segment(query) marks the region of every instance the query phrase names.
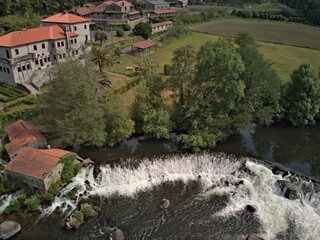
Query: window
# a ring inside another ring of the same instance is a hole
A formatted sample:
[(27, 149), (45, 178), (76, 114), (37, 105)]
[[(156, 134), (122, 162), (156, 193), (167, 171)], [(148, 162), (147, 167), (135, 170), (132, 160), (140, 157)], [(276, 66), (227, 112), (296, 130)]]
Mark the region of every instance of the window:
[(85, 23), (84, 28), (85, 29), (87, 29), (87, 25)]
[(16, 56), (17, 55), (19, 55), (19, 49), (15, 49)]
[(3, 71), (1, 65), (0, 68), (0, 72), (2, 72)]
[(47, 58), (45, 56), (44, 61), (45, 62), (47, 62)]
[(31, 68), (30, 64), (27, 64), (27, 69), (31, 69)]
[(40, 64), (39, 63), (38, 59), (35, 60), (36, 65)]
[(77, 44), (77, 39), (74, 39), (74, 43)]
[(74, 31), (77, 31), (77, 27), (75, 25), (74, 27)]
[(26, 69), (26, 67), (24, 66), (22, 66), (22, 70), (25, 71)]
[(48, 61), (49, 63), (50, 61), (50, 57), (49, 55), (47, 59)]
[(62, 59), (62, 55), (60, 53), (59, 55), (59, 59)]
[(9, 50), (6, 50), (6, 54), (8, 59), (10, 59), (10, 57)]
[(71, 44), (73, 44), (73, 39), (71, 39)]
[(10, 73), (10, 71), (8, 67), (7, 69), (7, 73)]
[(63, 54), (63, 58), (66, 58), (66, 54), (64, 52)]
[(56, 55), (53, 55), (54, 59), (55, 61), (56, 59)]
[(86, 34), (85, 36), (85, 40), (87, 41), (88, 40), (88, 36)]
[(17, 67), (18, 72), (21, 72), (21, 67)]
[(60, 42), (57, 42), (57, 47), (60, 47)]
[(37, 49), (37, 45), (34, 45), (33, 47), (36, 52)]
[(78, 55), (78, 50), (76, 50), (76, 55)]
[(62, 48), (64, 46), (64, 42), (62, 40), (61, 44)]
[(6, 68), (3, 68), (3, 72), (6, 72)]
[(52, 43), (52, 48), (56, 47), (55, 46), (53, 42)]
[(45, 45), (46, 44), (42, 43), (42, 49), (45, 49)]

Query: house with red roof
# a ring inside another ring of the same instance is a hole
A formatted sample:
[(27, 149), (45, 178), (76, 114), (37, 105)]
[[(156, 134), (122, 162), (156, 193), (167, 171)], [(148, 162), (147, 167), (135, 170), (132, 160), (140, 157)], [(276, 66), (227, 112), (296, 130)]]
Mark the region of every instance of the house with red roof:
[(104, 26), (107, 31), (116, 31), (117, 29), (121, 29), (124, 25), (128, 24), (132, 27), (140, 21), (141, 17), (139, 12), (134, 10), (133, 4), (127, 1), (123, 0), (117, 1), (113, 0), (109, 0), (102, 3), (95, 7), (89, 6), (91, 7), (82, 7), (75, 10), (81, 17), (85, 17), (90, 19), (97, 24)]
[(18, 121), (11, 125), (10, 125), (4, 129), (7, 134), (10, 142), (4, 146), (10, 158), (11, 159), (15, 157), (24, 147), (43, 148), (47, 148), (47, 141), (46, 139), (39, 131), (34, 125), (29, 122), (21, 120), (18, 120)]
[(160, 22), (151, 24), (152, 29), (152, 33), (155, 33), (167, 30), (168, 28), (172, 27), (173, 23), (172, 21), (162, 21), (164, 22)]
[[(77, 58), (83, 49), (90, 41), (89, 19), (86, 19), (79, 16), (67, 13), (59, 13), (42, 20), (42, 26), (37, 28), (20, 30), (9, 33), (0, 37), (0, 81), (13, 85), (23, 85), (26, 83), (32, 83), (38, 86), (37, 82), (33, 82), (33, 79), (44, 79), (43, 74), (36, 78), (37, 74), (43, 73), (45, 70), (53, 65), (65, 60), (67, 57)], [(40, 81), (39, 85), (44, 84)]]
[(5, 167), (5, 173), (13, 178), (23, 182), (30, 186), (40, 190), (42, 192), (46, 192), (51, 184), (55, 182), (60, 179), (60, 176), (63, 169), (63, 165), (60, 161), (60, 158), (66, 154), (71, 153), (65, 150), (57, 149), (37, 149), (28, 147), (24, 147)]

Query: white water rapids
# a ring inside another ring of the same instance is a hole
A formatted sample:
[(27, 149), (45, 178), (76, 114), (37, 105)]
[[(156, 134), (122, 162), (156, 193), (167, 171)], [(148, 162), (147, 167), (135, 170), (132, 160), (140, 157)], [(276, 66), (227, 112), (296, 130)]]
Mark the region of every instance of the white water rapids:
[[(219, 212), (211, 214), (213, 218), (217, 217), (235, 215), (249, 204), (257, 209), (255, 213), (260, 221), (262, 227), (261, 236), (267, 239), (276, 239), (277, 234), (284, 232), (292, 232), (290, 239), (320, 240), (320, 193), (310, 193), (300, 199), (292, 200), (285, 198), (277, 184), (277, 180), (286, 180), (289, 176), (274, 175), (271, 170), (264, 166), (248, 160), (245, 164), (245, 171), (241, 161), (236, 161), (233, 157), (224, 155), (204, 154), (202, 155), (170, 156), (165, 159), (142, 160), (137, 167), (112, 167), (108, 165), (102, 166), (99, 175), (95, 178), (93, 174), (93, 167), (82, 169), (69, 185), (62, 190), (60, 197), (56, 197), (52, 205), (48, 208), (43, 210), (43, 216), (51, 214), (57, 207), (67, 215), (76, 208), (77, 202), (80, 198), (75, 201), (68, 199), (65, 195), (71, 190), (76, 190), (78, 196), (99, 196), (103, 198), (107, 198), (113, 195), (117, 195), (133, 197), (141, 191), (147, 191), (165, 182), (181, 180), (185, 183), (191, 180), (200, 180), (204, 191), (198, 196), (198, 200), (215, 195), (227, 195), (229, 200), (227, 206)], [(244, 184), (236, 184), (242, 179)], [(227, 180), (229, 184), (224, 184)]]

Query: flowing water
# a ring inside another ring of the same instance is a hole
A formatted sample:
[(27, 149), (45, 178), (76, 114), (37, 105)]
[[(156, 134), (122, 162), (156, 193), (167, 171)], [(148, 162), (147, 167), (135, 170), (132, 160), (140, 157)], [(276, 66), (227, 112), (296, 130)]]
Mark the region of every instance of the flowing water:
[[(257, 233), (266, 239), (294, 240), (298, 239), (315, 240), (320, 239), (320, 188), (319, 184), (287, 172), (272, 169), (268, 166), (253, 160), (247, 160), (244, 165), (242, 155), (255, 156), (274, 162), (279, 162), (288, 167), (319, 179), (319, 163), (315, 160), (319, 159), (320, 151), (316, 142), (318, 126), (311, 128), (306, 128), (294, 135), (287, 134), (279, 134), (271, 128), (267, 130), (256, 128), (242, 132), (242, 135), (234, 137), (227, 142), (217, 146), (217, 150), (231, 153), (235, 155), (215, 153), (196, 155), (181, 154), (181, 150), (174, 140), (174, 135), (167, 141), (144, 141), (140, 138), (135, 138), (125, 142), (112, 149), (108, 148), (94, 149), (76, 149), (81, 157), (90, 157), (98, 163), (94, 168), (100, 168), (98, 175), (92, 166), (81, 170), (72, 183), (65, 188), (49, 208), (44, 209), (40, 220), (35, 226), (29, 225), (13, 239), (78, 239), (82, 240), (97, 239), (109, 239), (116, 228), (123, 229), (128, 239), (191, 239), (227, 239), (238, 240), (245, 239), (251, 233)], [(76, 231), (67, 231), (62, 229), (63, 219), (76, 207), (78, 202), (86, 198), (95, 200), (102, 208), (99, 218), (90, 221)], [(279, 185), (278, 180), (288, 181), (296, 188), (298, 197), (289, 200), (285, 195), (286, 189)], [(168, 210), (159, 210), (158, 206), (163, 198), (169, 199), (171, 203)], [(65, 194), (71, 190), (77, 191), (77, 200), (68, 200)], [(280, 132), (286, 133), (286, 128), (280, 128)], [(118, 161), (131, 156), (130, 160)]]

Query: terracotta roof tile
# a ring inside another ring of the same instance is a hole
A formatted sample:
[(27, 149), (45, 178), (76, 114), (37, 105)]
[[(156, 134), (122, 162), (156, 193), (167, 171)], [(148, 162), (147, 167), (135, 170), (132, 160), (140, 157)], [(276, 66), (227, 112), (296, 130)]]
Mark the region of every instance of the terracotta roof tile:
[(10, 141), (10, 143), (6, 145), (6, 149), (9, 154), (13, 153), (20, 149), (22, 147), (33, 140), (42, 141), (46, 141), (45, 137), (35, 128), (36, 127), (29, 122), (27, 122), (22, 120), (18, 120), (18, 121), (11, 125), (6, 128), (5, 129)]
[(162, 21), (164, 22), (155, 23), (151, 24), (152, 28), (162, 26), (168, 25), (172, 25), (174, 23), (171, 21)]
[(67, 13), (58, 13), (54, 15), (44, 19), (40, 22), (60, 23), (74, 23), (89, 22), (89, 19), (84, 18), (73, 14)]
[(132, 46), (133, 46), (140, 49), (144, 49), (149, 48), (153, 46), (156, 46), (158, 43), (151, 41), (148, 40), (144, 41), (132, 44)]
[(43, 41), (50, 40), (54, 40), (61, 39), (65, 38), (65, 34), (62, 28), (57, 25), (53, 25), (55, 26), (51, 26), (35, 28), (26, 30), (12, 32), (0, 37), (0, 46), (8, 47), (12, 47), (22, 45)]
[(48, 173), (50, 173), (53, 168), (59, 163), (61, 157), (66, 154), (70, 152), (63, 150), (57, 149), (45, 150), (41, 150), (28, 147), (24, 147), (18, 155), (14, 158), (5, 166), (5, 170), (24, 175), (33, 177), (39, 179), (44, 179)]
[(76, 9), (76, 12), (81, 15), (84, 15), (92, 13), (98, 13), (103, 12), (107, 9), (104, 7), (83, 7)]

